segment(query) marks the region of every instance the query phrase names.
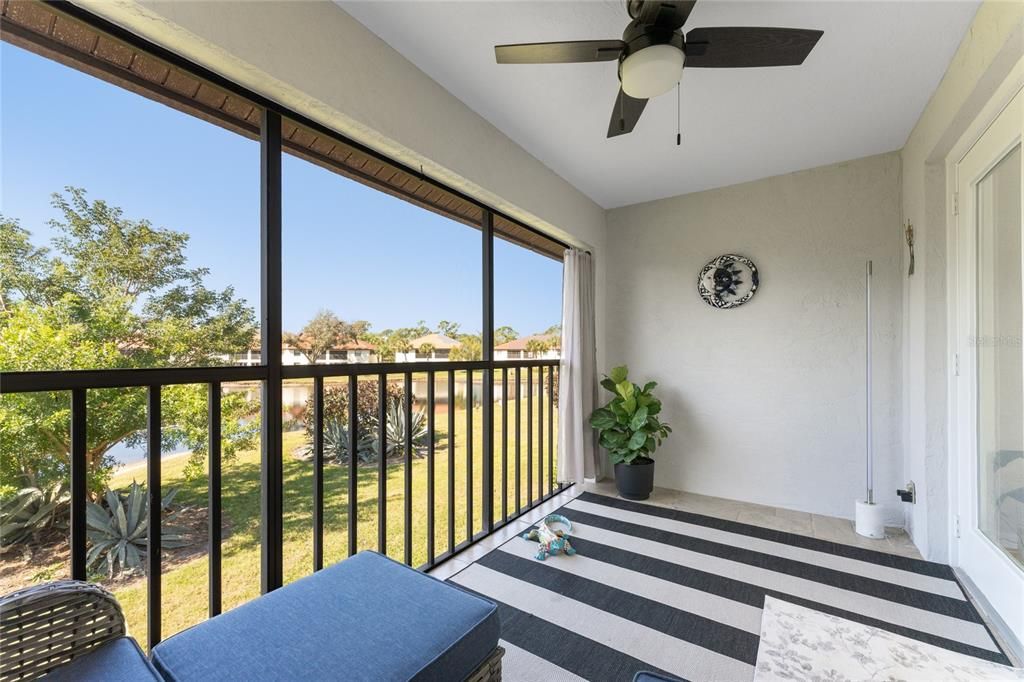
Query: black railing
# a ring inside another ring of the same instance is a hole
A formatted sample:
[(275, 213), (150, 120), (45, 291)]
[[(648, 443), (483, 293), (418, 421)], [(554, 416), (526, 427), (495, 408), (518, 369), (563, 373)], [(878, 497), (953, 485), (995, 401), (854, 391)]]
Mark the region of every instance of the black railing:
[[(426, 560), (415, 567), (425, 571), (520, 517), (561, 490), (554, 469), (555, 393), (558, 360), (493, 361), (283, 366), (280, 385), (269, 387), (265, 367), (227, 367), (6, 373), (0, 376), (0, 394), (48, 391), (71, 391), (70, 513), (70, 574), (73, 579), (87, 580), (86, 503), (88, 499), (86, 414), (89, 388), (145, 388), (147, 392), (147, 491), (149, 510), (161, 510), (161, 393), (164, 386), (205, 383), (208, 395), (208, 613), (211, 618), (222, 611), (222, 518), (221, 397), (225, 382), (261, 380), (267, 392), (280, 393), (285, 380), (312, 380), (312, 571), (324, 567), (325, 378), (347, 378), (348, 408), (344, 417), (347, 430), (347, 555), (359, 550), (358, 485), (361, 472), (377, 473), (377, 550), (388, 552), (387, 480), (389, 463), (387, 423), (388, 384), (401, 383), (404, 424), (400, 462), (403, 469), (403, 538), (401, 560), (412, 566), (414, 559), (413, 438), (414, 376), (425, 376), (426, 448)], [(148, 647), (161, 641), (161, 525), (158, 513), (149, 520), (146, 558)], [(361, 377), (377, 378), (376, 467), (360, 467), (358, 457), (360, 434), (358, 399)], [(436, 457), (447, 457), (447, 546), (436, 547)], [(456, 458), (456, 374), (465, 374), (463, 394), (466, 406), (465, 460)], [(482, 452), (479, 479), (474, 472), (474, 374), (489, 391), (479, 397)], [(438, 452), (436, 381), (446, 379), (447, 447)], [(465, 534), (456, 535), (456, 501), (461, 496), (466, 504)], [(282, 510), (279, 505), (273, 519), (264, 505), (261, 525), (283, 528)], [(281, 433), (282, 414), (264, 412), (264, 418), (279, 422), (262, 433)], [(459, 465), (465, 468), (465, 491), (456, 491), (456, 472)], [(482, 518), (477, 518), (473, 495), (477, 483), (480, 487)], [(283, 555), (283, 534), (276, 533), (278, 545), (272, 554)], [(525, 398), (527, 423), (523, 426), (521, 404)], [(543, 435), (547, 431), (546, 466)], [(500, 377), (500, 389), (495, 388), (493, 378)], [(496, 437), (500, 438), (499, 452), (493, 447)], [(261, 486), (269, 485), (264, 471)]]
[[(416, 567), (426, 570), (458, 553), (487, 534), (515, 520), (562, 489), (555, 476), (555, 381), (559, 360), (516, 360), (512, 361), (430, 362), (335, 365), (302, 365), (282, 367), (284, 379), (312, 379), (314, 495), (313, 523), (314, 571), (323, 566), (324, 475), (323, 436), (325, 378), (348, 378), (346, 427), (348, 436), (348, 552), (353, 555), (359, 546), (357, 515), (359, 470), (357, 454), (362, 429), (357, 412), (360, 378), (377, 378), (377, 453), (389, 452), (387, 429), (387, 384), (402, 384), (403, 440), (400, 444), (403, 475), (403, 538), (401, 560), (413, 565), (413, 500), (414, 446), (411, 426), (416, 400), (413, 390), (415, 376), (425, 376), (426, 460), (426, 561)], [(436, 544), (437, 456), (447, 456), (447, 547), (439, 552)], [(387, 552), (387, 511), (388, 459), (377, 456), (377, 550)], [(483, 451), (478, 458), (483, 465), (478, 473), (474, 468), (474, 442), (477, 432), (474, 411), (476, 377), (501, 376), (500, 391), (493, 388), (495, 382), (479, 381), (491, 391), (479, 397)], [(466, 404), (464, 460), (457, 461), (455, 401), (458, 395), (456, 373), (465, 372), (463, 398)], [(438, 443), (436, 387), (439, 379), (445, 383), (447, 406), (446, 448), (439, 452)], [(457, 537), (456, 500), (459, 494), (465, 501), (465, 532)], [(461, 463), (465, 472), (465, 490), (456, 491), (456, 471)], [(480, 483), (482, 518), (476, 516), (475, 484)], [(496, 458), (493, 441), (500, 420), (501, 449)], [(510, 509), (509, 483), (514, 475), (514, 505)], [(521, 403), (526, 400), (526, 425), (522, 420)], [(510, 463), (509, 438), (514, 437), (515, 446)], [(510, 421), (509, 400), (514, 401), (514, 420)], [(500, 409), (501, 420), (493, 418)], [(525, 483), (525, 499), (520, 493)]]

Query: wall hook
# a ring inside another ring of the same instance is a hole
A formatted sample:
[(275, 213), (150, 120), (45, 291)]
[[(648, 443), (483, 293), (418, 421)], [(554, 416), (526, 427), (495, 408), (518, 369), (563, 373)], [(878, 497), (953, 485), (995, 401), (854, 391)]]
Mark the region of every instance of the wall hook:
[(906, 242), (909, 248), (909, 263), (907, 275), (909, 277), (913, 275), (915, 271), (914, 237), (914, 230), (911, 221), (907, 220), (905, 228), (905, 234)]

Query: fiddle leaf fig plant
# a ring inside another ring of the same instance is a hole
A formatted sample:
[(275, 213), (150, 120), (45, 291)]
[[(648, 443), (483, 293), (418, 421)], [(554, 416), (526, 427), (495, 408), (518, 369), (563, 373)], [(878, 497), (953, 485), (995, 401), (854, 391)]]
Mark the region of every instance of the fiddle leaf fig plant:
[(672, 430), (670, 426), (660, 421), (657, 416), (661, 410), (661, 403), (652, 393), (658, 383), (651, 381), (642, 386), (628, 381), (628, 367), (623, 366), (612, 369), (601, 381), (601, 386), (615, 395), (606, 406), (595, 410), (590, 417), (589, 424), (599, 432), (599, 442), (609, 453), (614, 463), (637, 464), (647, 461)]

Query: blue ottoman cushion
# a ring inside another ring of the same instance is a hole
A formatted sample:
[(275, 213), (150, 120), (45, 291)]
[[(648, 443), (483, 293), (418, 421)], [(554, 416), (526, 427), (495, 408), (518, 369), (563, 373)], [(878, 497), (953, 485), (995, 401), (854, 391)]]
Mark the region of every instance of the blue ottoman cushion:
[(121, 637), (98, 647), (45, 675), (44, 680), (60, 682), (163, 682), (133, 638)]
[(153, 663), (166, 680), (177, 682), (220, 680), (454, 680), (463, 678), (477, 668), (497, 645), (500, 626), (495, 604), (430, 577), (376, 553), (364, 551), (340, 563), (278, 589), (165, 640), (152, 650)]

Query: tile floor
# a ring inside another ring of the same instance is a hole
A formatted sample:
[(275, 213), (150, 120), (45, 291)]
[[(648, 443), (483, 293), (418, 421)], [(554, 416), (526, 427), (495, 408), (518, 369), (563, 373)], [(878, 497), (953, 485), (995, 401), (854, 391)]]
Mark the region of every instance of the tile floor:
[[(874, 540), (857, 535), (850, 520), (707, 496), (656, 487), (647, 503), (818, 538), (914, 558), (921, 558), (919, 552), (903, 529), (889, 527), (886, 539)], [(534, 509), (522, 518), (503, 528), (430, 571), (431, 575), (443, 580), (458, 572), (512, 537), (525, 531), (529, 526), (585, 491), (615, 496), (616, 492), (613, 480), (597, 483), (586, 483), (574, 486)]]
[[(887, 527), (885, 539), (874, 540), (856, 534), (851, 520), (825, 516), (732, 500), (661, 488), (656, 488), (647, 502), (653, 504), (808, 536), (914, 558), (921, 558), (920, 553), (902, 528)], [(613, 480), (594, 484), (585, 484), (584, 489), (615, 496), (615, 486)]]

